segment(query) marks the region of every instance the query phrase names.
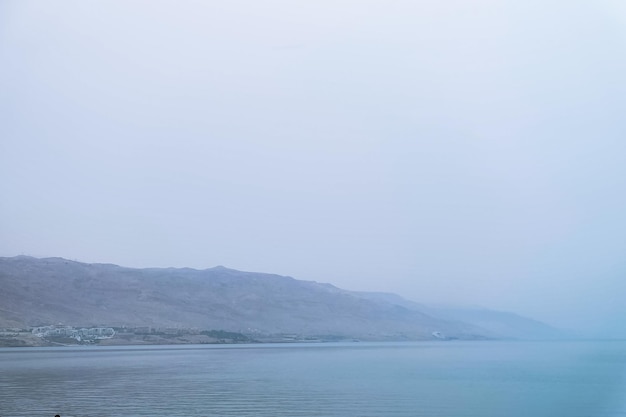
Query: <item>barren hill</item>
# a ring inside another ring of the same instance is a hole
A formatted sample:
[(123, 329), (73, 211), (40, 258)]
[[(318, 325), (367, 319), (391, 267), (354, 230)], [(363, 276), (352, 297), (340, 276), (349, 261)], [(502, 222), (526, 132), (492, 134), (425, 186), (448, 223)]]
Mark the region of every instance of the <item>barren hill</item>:
[(343, 290), (328, 284), (297, 280), (290, 277), (261, 273), (245, 272), (219, 267), (204, 270), (168, 268), (132, 269), (109, 264), (86, 264), (59, 258), (40, 259), (20, 256), (11, 258), (0, 258), (0, 327), (21, 327), (63, 323), (72, 326), (145, 326), (176, 328), (217, 329), (258, 335), (295, 334), (303, 336), (330, 336), (356, 338), (367, 340), (417, 340), (434, 338), (433, 331), (452, 338), (471, 339), (499, 336), (492, 331), (456, 320), (444, 320), (392, 301)]

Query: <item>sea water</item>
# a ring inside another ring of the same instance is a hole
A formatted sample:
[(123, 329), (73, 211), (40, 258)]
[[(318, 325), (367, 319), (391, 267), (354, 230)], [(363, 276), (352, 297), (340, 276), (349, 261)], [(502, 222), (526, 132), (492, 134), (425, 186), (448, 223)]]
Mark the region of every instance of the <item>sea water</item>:
[(287, 344), (113, 347), (0, 348), (0, 417), (51, 417), (59, 413), (62, 417), (201, 416), (324, 416), (525, 417), (558, 416), (566, 417), (626, 416), (626, 342), (531, 342), (451, 342)]

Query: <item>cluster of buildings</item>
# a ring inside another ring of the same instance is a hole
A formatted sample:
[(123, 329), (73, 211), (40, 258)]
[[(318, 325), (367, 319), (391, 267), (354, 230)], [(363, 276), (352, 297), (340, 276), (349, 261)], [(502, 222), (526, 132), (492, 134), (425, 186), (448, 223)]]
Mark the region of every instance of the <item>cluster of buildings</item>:
[(66, 337), (75, 339), (78, 341), (85, 341), (112, 338), (115, 334), (115, 330), (109, 327), (105, 327), (83, 328), (77, 329), (70, 326), (43, 326), (41, 327), (36, 327), (31, 330), (33, 334), (39, 337)]

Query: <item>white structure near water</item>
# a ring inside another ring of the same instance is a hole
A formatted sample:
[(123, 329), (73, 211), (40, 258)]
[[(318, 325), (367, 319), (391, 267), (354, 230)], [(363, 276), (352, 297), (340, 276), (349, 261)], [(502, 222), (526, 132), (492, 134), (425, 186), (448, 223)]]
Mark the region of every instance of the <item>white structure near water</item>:
[(31, 330), (33, 334), (39, 337), (67, 337), (75, 339), (79, 341), (106, 339), (112, 338), (115, 334), (115, 329), (108, 327), (104, 327), (84, 328), (76, 329), (70, 326), (43, 326), (41, 327), (36, 327)]

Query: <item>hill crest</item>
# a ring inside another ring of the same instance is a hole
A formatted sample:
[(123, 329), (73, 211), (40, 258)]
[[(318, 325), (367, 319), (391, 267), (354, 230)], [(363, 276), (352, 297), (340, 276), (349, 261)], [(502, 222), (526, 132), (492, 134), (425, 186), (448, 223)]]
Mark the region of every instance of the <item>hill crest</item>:
[[(219, 330), (255, 335), (295, 334), (305, 337), (327, 336), (368, 340), (426, 340), (440, 337), (464, 339), (476, 339), (524, 336), (510, 330), (498, 332), (470, 321), (464, 322), (461, 317), (431, 310), (395, 295), (378, 296), (374, 293), (353, 292), (313, 281), (301, 281), (291, 277), (265, 273), (246, 272), (219, 266), (202, 270), (189, 268), (129, 268), (111, 264), (90, 264), (59, 258), (36, 258), (19, 256), (10, 258), (0, 258), (0, 280), (3, 290), (0, 294), (0, 327), (39, 326), (60, 323), (75, 326), (86, 326), (188, 328)], [(526, 328), (526, 333), (532, 338), (532, 326)], [(496, 327), (507, 330), (506, 325), (499, 323)], [(490, 321), (481, 316), (482, 323)]]

